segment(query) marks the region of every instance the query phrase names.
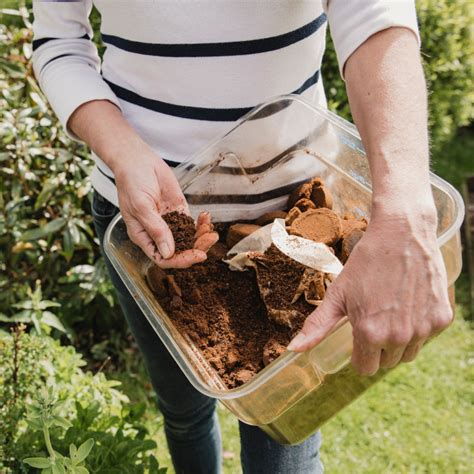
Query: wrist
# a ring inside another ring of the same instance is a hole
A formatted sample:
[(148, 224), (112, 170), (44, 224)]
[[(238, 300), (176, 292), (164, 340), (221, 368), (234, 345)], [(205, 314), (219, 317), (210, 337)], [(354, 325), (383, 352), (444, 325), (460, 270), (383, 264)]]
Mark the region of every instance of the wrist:
[(422, 233), (427, 236), (429, 235), (436, 236), (437, 226), (437, 213), (432, 196), (427, 197), (423, 197), (419, 199), (415, 197), (408, 199), (387, 199), (377, 196), (373, 198), (371, 216), (371, 223), (389, 230), (395, 234), (397, 234), (401, 231), (409, 230), (413, 233)]
[[(156, 160), (156, 156), (149, 146), (137, 135), (133, 134), (128, 136), (124, 139), (116, 140), (112, 143), (107, 148), (103, 153), (99, 155), (112, 171), (116, 177), (127, 172), (132, 168), (136, 168), (137, 166), (142, 166), (142, 161), (152, 159), (152, 157)], [(140, 165), (137, 162), (140, 161)]]

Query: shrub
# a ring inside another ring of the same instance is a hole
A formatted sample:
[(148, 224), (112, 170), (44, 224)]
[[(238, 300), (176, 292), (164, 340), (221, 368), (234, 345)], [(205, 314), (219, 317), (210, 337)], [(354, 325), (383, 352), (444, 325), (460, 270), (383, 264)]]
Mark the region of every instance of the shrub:
[(0, 313), (4, 314), (2, 319), (24, 317), (24, 303), (32, 300), (33, 291), (40, 286), (43, 300), (50, 300), (58, 306), (49, 314), (57, 315), (71, 334), (79, 315), (84, 328), (97, 329), (94, 325), (97, 318), (105, 325), (115, 318), (114, 297), (93, 232), (90, 214), (90, 182), (88, 176), (93, 164), (85, 145), (68, 140), (34, 80), (28, 60), (31, 53), (29, 30), (0, 25), (0, 89), (4, 92), (0, 97)]
[[(143, 405), (132, 406), (127, 397), (116, 388), (119, 382), (108, 380), (102, 372), (94, 374), (81, 370), (85, 363), (72, 346), (64, 347), (50, 337), (25, 334), (24, 327), (17, 327), (12, 334), (0, 333), (0, 472), (29, 472), (29, 467), (22, 462), (25, 458), (47, 458), (50, 453), (44, 438), (44, 425), (48, 430), (48, 437), (54, 450), (65, 457), (70, 451), (70, 445), (80, 446), (94, 439), (94, 445), (85, 461), (85, 466), (90, 472), (113, 473), (129, 473), (160, 472), (157, 461), (149, 452), (157, 446), (155, 442), (147, 438), (147, 431), (140, 421), (143, 414)], [(40, 394), (48, 387), (47, 395)]]
[[(474, 99), (474, 70), (473, 66), (474, 46), (472, 35), (472, 26), (474, 19), (472, 4), (469, 0), (420, 0), (416, 1), (422, 45), (421, 49), (426, 77), (429, 85), (430, 128), (432, 147), (437, 150), (452, 137), (458, 128), (469, 125), (474, 117), (473, 103)], [(339, 74), (336, 56), (332, 42), (328, 39), (328, 45), (323, 62), (323, 74), (329, 105), (342, 116), (350, 120), (351, 116), (343, 82)]]

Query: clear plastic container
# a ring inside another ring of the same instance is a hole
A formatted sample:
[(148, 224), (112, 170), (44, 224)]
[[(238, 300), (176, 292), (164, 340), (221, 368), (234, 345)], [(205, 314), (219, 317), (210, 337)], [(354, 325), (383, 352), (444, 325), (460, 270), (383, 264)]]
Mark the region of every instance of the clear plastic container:
[[(284, 208), (289, 190), (313, 176), (321, 176), (332, 191), (335, 211), (370, 217), (371, 188), (368, 162), (355, 127), (332, 113), (314, 106), (298, 96), (283, 96), (260, 106), (241, 119), (233, 129), (177, 169), (177, 174), (194, 214), (202, 210), (211, 210), (215, 222), (255, 218), (267, 211)], [(324, 340), (310, 351), (300, 354), (286, 352), (242, 386), (229, 390), (190, 339), (178, 332), (147, 286), (144, 277), (149, 261), (142, 252), (129, 241), (123, 221), (119, 214), (109, 226), (105, 240), (105, 250), (114, 266), (155, 330), (191, 383), (202, 393), (219, 400), (243, 422), (259, 426), (280, 443), (293, 444), (301, 442), (383, 376), (386, 371), (380, 371), (374, 378), (357, 375), (349, 363), (352, 349), (351, 325), (346, 319)], [(461, 270), (461, 250), (459, 229), (464, 215), (463, 202), (458, 192), (449, 184), (432, 174), (431, 182), (438, 213), (438, 241), (448, 273), (448, 287), (453, 285)], [(209, 202), (216, 197), (226, 205), (217, 207)]]

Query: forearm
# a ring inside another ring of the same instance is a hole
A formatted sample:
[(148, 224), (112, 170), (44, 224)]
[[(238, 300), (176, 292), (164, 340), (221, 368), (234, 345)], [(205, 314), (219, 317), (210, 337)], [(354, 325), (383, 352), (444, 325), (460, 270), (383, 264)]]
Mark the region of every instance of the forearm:
[(92, 150), (115, 172), (129, 164), (133, 163), (133, 159), (139, 154), (152, 152), (137, 133), (128, 123), (118, 108), (110, 102), (105, 100), (89, 101), (81, 106), (72, 114), (67, 126), (80, 138), (89, 145)]
[(353, 116), (362, 138), (369, 160), (372, 178), (373, 192), (373, 215), (379, 214), (407, 216), (415, 214), (433, 220), (435, 213), (429, 181), (429, 144), (427, 126), (427, 92), (417, 42), (412, 32), (403, 28), (390, 28), (372, 36), (351, 55), (346, 64), (345, 74), (349, 99)]

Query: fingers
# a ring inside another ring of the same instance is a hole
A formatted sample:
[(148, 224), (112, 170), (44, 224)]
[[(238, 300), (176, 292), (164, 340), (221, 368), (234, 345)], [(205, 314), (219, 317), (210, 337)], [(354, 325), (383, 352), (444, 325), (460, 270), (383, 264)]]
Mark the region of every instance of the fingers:
[(135, 244), (139, 246), (142, 250), (152, 261), (156, 261), (157, 251), (156, 245), (153, 241), (140, 223), (136, 220), (132, 220), (127, 223), (127, 231), (130, 238)]
[(302, 329), (293, 339), (287, 347), (288, 351), (303, 352), (318, 344), (333, 328), (338, 321), (344, 316), (344, 312), (335, 291), (328, 290), (324, 299), (320, 306), (312, 313), (307, 318)]
[(381, 353), (380, 360), (380, 368), (392, 368), (399, 364), (405, 352), (407, 346), (399, 347), (389, 350), (383, 349)]
[(144, 213), (140, 217), (140, 221), (150, 237), (155, 243), (159, 253), (164, 259), (169, 258), (175, 253), (175, 246), (173, 236), (168, 226), (159, 213), (157, 211)]
[(196, 240), (194, 245), (194, 249), (202, 250), (203, 252), (207, 252), (219, 239), (219, 235), (215, 232), (211, 232), (203, 235)]
[(196, 225), (197, 230), (196, 233), (196, 239), (198, 239), (202, 236), (213, 231), (213, 226), (211, 222), (211, 217), (209, 213), (207, 212), (201, 212), (198, 217)]
[(354, 337), (353, 350), (351, 362), (356, 371), (360, 374), (370, 376), (376, 373), (380, 366), (380, 362), (382, 349), (375, 345), (369, 344), (363, 339)]
[(133, 208), (123, 213), (129, 236), (132, 241), (141, 247), (143, 251), (149, 255), (142, 246), (143, 238), (139, 236), (144, 228), (149, 237), (155, 244), (161, 257), (165, 258), (169, 258), (174, 254), (175, 248), (173, 236), (168, 226), (161, 216), (153, 199), (144, 197), (133, 204)]
[(407, 363), (413, 361), (416, 357), (426, 341), (421, 341), (411, 344), (410, 344), (406, 347), (401, 359), (401, 362), (403, 362)]
[(157, 265), (162, 268), (165, 269), (177, 268), (180, 269), (188, 268), (195, 264), (205, 261), (207, 257), (206, 253), (201, 250), (197, 249), (190, 249), (176, 254), (172, 257), (168, 259), (159, 258), (158, 260), (155, 260)]

